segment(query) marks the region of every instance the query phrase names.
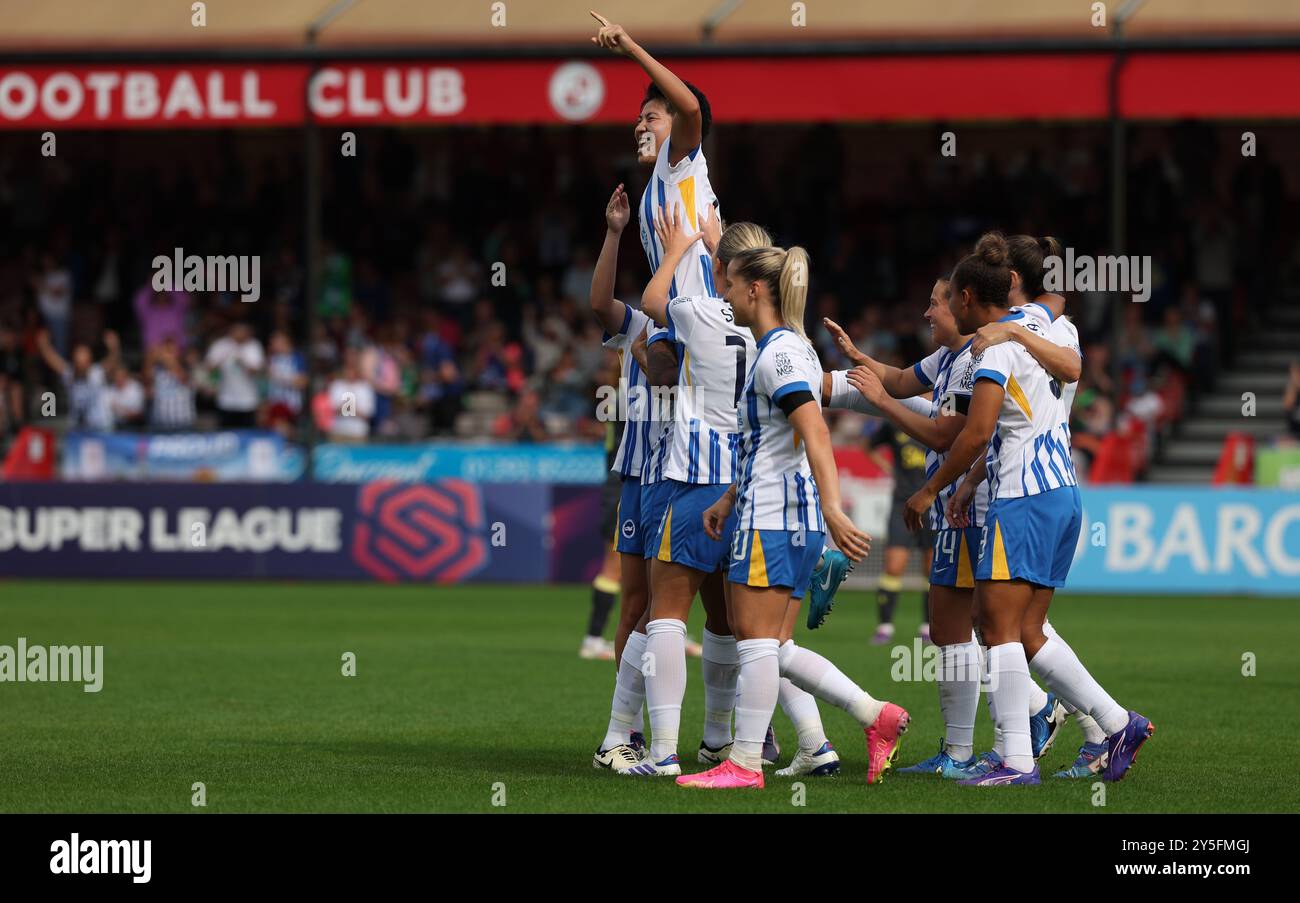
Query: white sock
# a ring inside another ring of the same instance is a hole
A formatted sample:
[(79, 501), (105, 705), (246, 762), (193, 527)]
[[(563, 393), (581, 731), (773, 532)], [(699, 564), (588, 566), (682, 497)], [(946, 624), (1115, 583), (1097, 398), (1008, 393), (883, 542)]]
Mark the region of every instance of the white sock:
[[(1074, 718), (1082, 732), (1086, 743), (1099, 744), (1106, 740), (1107, 734), (1093, 717), (1083, 712), (1069, 699), (1058, 693), (1063, 706)], [(1041, 631), (1050, 639), (1059, 636), (1050, 622), (1045, 620)], [(1031, 672), (1034, 666), (1031, 661)]]
[(1034, 672), (1061, 697), (1069, 700), (1079, 711), (1093, 717), (1107, 735), (1116, 733), (1128, 724), (1128, 711), (1111, 698), (1085, 668), (1069, 645), (1059, 635), (1053, 634), (1034, 657)]
[(641, 659), (646, 646), (647, 637), (645, 633), (632, 632), (627, 640), (620, 660), (612, 702), (610, 720), (601, 749), (607, 750), (615, 746), (628, 743), (630, 731), (641, 729), (637, 726), (640, 719), (645, 697), (645, 681), (641, 669)]
[(774, 638), (737, 641), (741, 694), (735, 712), (735, 735), (730, 760), (736, 765), (751, 771), (761, 772), (763, 743), (778, 700), (780, 679), (779, 642)]
[(1047, 693), (1035, 682), (1031, 678), (1029, 691), (1028, 712), (1031, 717), (1041, 711), (1047, 704)]
[(705, 629), (703, 633), (701, 667), (705, 691), (705, 718), (702, 742), (712, 749), (718, 749), (732, 742), (732, 717), (736, 702), (739, 667), (734, 635), (717, 635)]
[(1031, 681), (1022, 643), (1016, 642), (989, 647), (987, 655), (987, 667), (990, 683), (990, 709), (996, 726), (1000, 729), (1004, 750), (1002, 754), (1004, 763), (1008, 767), (1024, 773), (1030, 772), (1034, 767), (1030, 734), (1027, 698)]
[(1062, 704), (1066, 711), (1072, 716), (1084, 735), (1085, 742), (1095, 744), (1103, 742), (1107, 736), (1095, 719), (1088, 715), (1081, 712), (1071, 703), (1062, 698)]
[(1005, 751), (1002, 734), (994, 714), (994, 710), (991, 686), (987, 666), (988, 647), (979, 645), (979, 661), (980, 667), (981, 689), (985, 696), (990, 719), (993, 726), (994, 741), (992, 749), (1000, 757), (1005, 756)]
[[(1031, 719), (1048, 704), (1048, 693), (1035, 681), (1030, 681), (1030, 715)], [(1044, 618), (1043, 625), (1043, 636), (1049, 638), (1056, 637), (1056, 630), (1049, 621)], [(1061, 704), (1065, 707), (1065, 699), (1061, 699)], [(1034, 665), (1030, 665), (1030, 671), (1034, 670)]]
[(795, 686), (788, 678), (781, 677), (779, 687), (779, 702), (782, 709), (796, 729), (800, 750), (811, 754), (821, 747), (827, 740), (815, 698), (809, 693)]
[(846, 676), (826, 658), (811, 650), (797, 646), (791, 639), (780, 646), (781, 675), (789, 678), (794, 685), (833, 705), (837, 706), (855, 717), (864, 728), (872, 725), (885, 704), (876, 700)]
[(646, 700), (652, 733), (651, 758), (656, 762), (677, 753), (681, 710), (687, 682), (685, 646), (686, 626), (684, 622), (674, 619), (656, 619), (647, 624), (647, 638), (645, 665)]
[(1076, 721), (1083, 733), (1085, 742), (1092, 744), (1098, 744), (1104, 742), (1107, 737), (1106, 733), (1092, 716), (1081, 713), (1076, 714)]
[(973, 754), (973, 735), (981, 684), (980, 651), (978, 644), (968, 642), (940, 646), (940, 668), (937, 676), (941, 711), (945, 722), (945, 749), (952, 758), (960, 762), (969, 759)]

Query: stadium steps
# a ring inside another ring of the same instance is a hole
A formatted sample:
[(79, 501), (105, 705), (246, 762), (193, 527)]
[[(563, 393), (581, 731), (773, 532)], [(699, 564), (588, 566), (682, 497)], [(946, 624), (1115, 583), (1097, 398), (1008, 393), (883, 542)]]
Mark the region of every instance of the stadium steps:
[[(1289, 306), (1264, 312), (1262, 322), (1246, 337), (1237, 361), (1219, 375), (1213, 390), (1204, 394), (1163, 444), (1159, 455), (1148, 471), (1147, 480), (1153, 483), (1209, 483), (1212, 479), (1226, 435), (1231, 432), (1244, 432), (1253, 435), (1258, 446), (1270, 442), (1284, 430), (1282, 401), (1291, 362), (1300, 357), (1300, 308)], [(1243, 416), (1243, 393), (1255, 393), (1255, 417)]]

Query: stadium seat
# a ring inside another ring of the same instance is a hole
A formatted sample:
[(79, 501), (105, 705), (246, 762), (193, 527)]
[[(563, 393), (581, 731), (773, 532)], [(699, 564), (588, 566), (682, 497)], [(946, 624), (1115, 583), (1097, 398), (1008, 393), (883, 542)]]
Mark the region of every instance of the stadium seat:
[(887, 479), (890, 475), (883, 472), (876, 463), (862, 448), (854, 446), (835, 446), (834, 454), (837, 470), (845, 474), (866, 479)]
[(54, 434), (49, 430), (25, 425), (21, 430), (11, 447), (3, 465), (3, 478), (8, 481), (52, 480), (54, 476), (55, 440)]
[(1255, 435), (1244, 432), (1233, 432), (1226, 436), (1218, 463), (1212, 481), (1214, 485), (1249, 485), (1254, 483)]
[[(1092, 484), (1117, 483), (1133, 483), (1137, 470), (1137, 451), (1131, 437), (1116, 430), (1102, 438), (1098, 451), (1088, 475), (1088, 482)], [(1140, 421), (1133, 421), (1140, 426)]]

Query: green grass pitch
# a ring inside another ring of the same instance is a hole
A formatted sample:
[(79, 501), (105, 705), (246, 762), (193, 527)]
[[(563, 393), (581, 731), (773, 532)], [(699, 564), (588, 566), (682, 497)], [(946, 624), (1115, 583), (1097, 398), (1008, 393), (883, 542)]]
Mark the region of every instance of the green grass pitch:
[[(1293, 696), (1300, 683), (1300, 599), (1061, 597), (1051, 620), (1118, 700), (1150, 716), (1159, 728), (1127, 780), (1107, 787), (1104, 806), (1095, 805), (1091, 782), (1047, 781), (1039, 788), (967, 789), (929, 778), (891, 775), (879, 786), (867, 787), (862, 733), (845, 713), (823, 706), (823, 720), (844, 761), (843, 773), (835, 779), (806, 779), (801, 807), (792, 780), (769, 777), (765, 792), (684, 791), (668, 779), (627, 779), (592, 769), (591, 754), (604, 731), (614, 671), (611, 663), (580, 661), (576, 654), (590, 599), (587, 587), (432, 587), (321, 584), (8, 582), (0, 586), (0, 643), (104, 645), (104, 689), (93, 695), (75, 684), (0, 683), (0, 812), (636, 812), (1296, 812), (1300, 796), (1292, 762), (1300, 741)], [(902, 703), (914, 716), (898, 764), (932, 755), (943, 732), (933, 683), (892, 681), (890, 648), (867, 645), (875, 610), (867, 593), (844, 591), (826, 627), (796, 639), (828, 656), (873, 694)], [(692, 660), (683, 716), (682, 753), (691, 772), (703, 714), (698, 662)], [(1078, 728), (1068, 724), (1043, 764), (1053, 770), (1072, 758), (1079, 741)], [(914, 592), (899, 602), (899, 642), (910, 642), (919, 617)], [(775, 721), (785, 761), (794, 750), (793, 730), (778, 709)], [(982, 704), (976, 744), (987, 748), (992, 733)], [(206, 809), (190, 805), (195, 781), (206, 785)], [(356, 654), (356, 677), (342, 676), (342, 656)], [(1242, 676), (1244, 653), (1256, 656), (1257, 676)]]

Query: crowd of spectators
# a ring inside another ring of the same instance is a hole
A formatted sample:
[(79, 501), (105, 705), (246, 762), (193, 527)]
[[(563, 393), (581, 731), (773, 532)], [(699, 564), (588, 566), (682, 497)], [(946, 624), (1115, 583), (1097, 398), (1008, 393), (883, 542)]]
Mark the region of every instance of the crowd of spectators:
[[(41, 400), (54, 392), (59, 423), (85, 430), (162, 430), (262, 427), (302, 440), (314, 424), (318, 436), (348, 442), (453, 436), (531, 441), (604, 435), (595, 418), (596, 387), (611, 382), (611, 362), (586, 304), (606, 199), (620, 181), (638, 194), (645, 175), (634, 166), (630, 129), (360, 131), (358, 157), (330, 159), (324, 189), (325, 239), (318, 297), (306, 299), (301, 230), (303, 203), (296, 135), (178, 134), (71, 136), (53, 161), (8, 136), (0, 144), (0, 216), (9, 239), (0, 246), (0, 427), (7, 436), (45, 413)], [(922, 311), (931, 285), (986, 228), (1055, 235), (1079, 253), (1107, 253), (1105, 133), (1086, 126), (985, 129), (964, 139), (962, 155), (948, 159), (930, 150), (931, 130), (825, 126), (764, 129), (719, 126), (707, 152), (725, 218), (761, 221), (784, 244), (803, 244), (813, 256), (808, 328), (828, 367), (840, 361), (820, 318), (834, 317), (871, 355), (905, 365), (930, 350)], [(1284, 173), (1270, 157), (1240, 158), (1226, 133), (1189, 125), (1143, 128), (1131, 142), (1127, 253), (1152, 257), (1154, 283), (1148, 303), (1116, 303), (1114, 294), (1079, 292), (1068, 297), (1085, 349), (1085, 370), (1073, 413), (1082, 455), (1127, 418), (1149, 419), (1211, 384), (1260, 297), (1277, 298), (1296, 261), (1296, 223), (1287, 211)], [(244, 304), (235, 292), (154, 291), (150, 261), (179, 247), (198, 254), (257, 254), (261, 260), (261, 298)], [(617, 295), (634, 305), (649, 274), (633, 228), (622, 245)]]

